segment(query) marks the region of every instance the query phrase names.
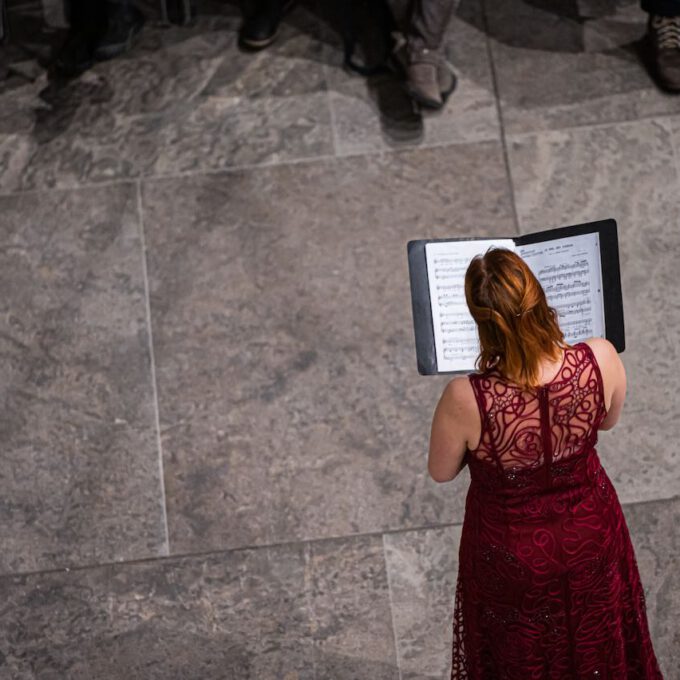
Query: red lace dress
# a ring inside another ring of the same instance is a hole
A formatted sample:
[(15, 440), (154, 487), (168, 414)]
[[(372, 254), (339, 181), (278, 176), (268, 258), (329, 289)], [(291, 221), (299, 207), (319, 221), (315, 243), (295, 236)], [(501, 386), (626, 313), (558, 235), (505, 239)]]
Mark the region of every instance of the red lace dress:
[(563, 363), (555, 379), (531, 393), (504, 380), (495, 369), (469, 375), (482, 417), (482, 434), (477, 449), (465, 452), (471, 475), (462, 530), (453, 624), (452, 680), (663, 680), (649, 634), (644, 596), (632, 543), (616, 492), (595, 451), (598, 428), (606, 414), (601, 373), (590, 347), (583, 342), (566, 349)]

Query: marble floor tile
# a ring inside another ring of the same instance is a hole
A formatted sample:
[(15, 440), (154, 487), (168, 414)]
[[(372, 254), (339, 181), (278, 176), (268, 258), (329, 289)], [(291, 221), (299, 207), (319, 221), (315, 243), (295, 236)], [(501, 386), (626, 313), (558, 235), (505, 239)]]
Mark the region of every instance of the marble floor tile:
[(453, 611), (458, 567), (458, 552), (460, 540), (461, 525), (386, 534), (384, 540), (392, 603), (392, 612), (402, 680), (422, 680), (429, 678), (440, 680), (449, 680), (451, 671)]
[(485, 36), (480, 27), (475, 26), (468, 15), (477, 8), (466, 6), (453, 16), (445, 45), (446, 53), (456, 72), (458, 83), (445, 108), (437, 112), (414, 111), (413, 106), (399, 79), (393, 74), (375, 76), (368, 79), (348, 72), (342, 68), (342, 51), (339, 45), (330, 50), (327, 77), (334, 122), (336, 151), (339, 156), (401, 147), (437, 145), (499, 139), (500, 132)]
[(512, 133), (554, 129), (597, 123), (615, 122), (680, 111), (680, 99), (664, 93), (657, 88), (640, 58), (640, 40), (645, 33), (647, 16), (635, 2), (620, 3), (613, 12), (591, 19), (579, 18), (574, 10), (519, 0), (485, 0), (493, 58), (497, 79), (503, 123), (507, 132)]
[(157, 175), (214, 171), (235, 166), (279, 163), (301, 159), (330, 156), (333, 152), (331, 121), (326, 92), (302, 96), (254, 99), (226, 98), (209, 98), (185, 116), (176, 119), (161, 129), (156, 143), (158, 152), (153, 171)]
[(492, 142), (456, 147), (410, 151), (145, 183), (143, 198), (170, 531), (173, 549), (178, 552), (362, 532), (448, 521), (462, 509), (463, 496), (430, 480), (425, 469), (431, 414), (446, 378), (426, 379), (416, 372), (405, 243), (414, 238), (515, 233), (500, 145)]
[(620, 355), (627, 371), (627, 395), (620, 421), (613, 430), (599, 433), (598, 450), (623, 502), (668, 498), (676, 494), (680, 484), (679, 451), (680, 423), (676, 416), (680, 380), (675, 368), (680, 358), (677, 336), (680, 329), (680, 302), (672, 293), (677, 287), (677, 263), (680, 251), (678, 180), (669, 121), (653, 119), (632, 123), (509, 137), (508, 150), (521, 232), (612, 217), (618, 221), (619, 244), (627, 349)]
[(229, 33), (229, 43), (225, 50), (229, 57), (222, 61), (205, 88), (205, 95), (221, 97), (286, 97), (317, 93), (326, 90), (324, 66), (326, 55), (318, 14), (305, 4), (296, 4), (281, 23), (274, 43), (265, 50), (254, 52), (239, 49), (237, 45), (237, 29)]
[[(0, 614), (0, 677), (18, 680), (226, 680), (278, 680), (285, 678), (312, 680), (322, 677), (315, 674), (314, 636), (332, 638), (331, 631), (312, 628), (310, 581), (342, 583), (354, 565), (347, 559), (341, 570), (334, 564), (319, 564), (310, 570), (309, 546), (300, 544), (102, 567), (88, 569), (0, 578), (0, 594), (4, 605)], [(333, 621), (351, 636), (349, 627), (362, 625), (351, 616), (352, 602), (347, 602), (343, 612), (335, 612)], [(372, 580), (364, 576), (369, 601), (376, 606), (383, 596), (369, 587), (379, 580), (377, 573)], [(354, 560), (384, 573), (384, 566), (357, 552)], [(389, 620), (389, 606), (386, 602), (375, 610)]]
[(0, 613), (0, 678), (59, 680), (125, 679), (166, 680), (278, 680), (285, 677), (300, 680), (340, 680), (369, 677), (375, 680), (398, 680), (398, 672), (382, 537), (378, 535), (335, 539), (311, 544), (293, 544), (58, 572), (0, 577), (0, 595), (5, 606)]
[(17, 572), (162, 555), (167, 551), (154, 408), (136, 186), (121, 186), (0, 198), (0, 354), (3, 358), (0, 370), (0, 439), (2, 443), (2, 505), (0, 573)]
[(353, 680), (359, 678), (370, 678), (374, 680), (398, 680), (400, 676), (397, 662), (390, 604), (389, 587), (382, 541), (379, 535), (358, 537), (348, 537), (311, 543), (307, 578), (312, 614), (312, 622), (315, 656), (315, 677), (319, 680)]
[(680, 495), (671, 500), (651, 502), (623, 506), (625, 515), (635, 550), (637, 562), (645, 592), (646, 606), (650, 631), (656, 655), (665, 680), (680, 680), (680, 633), (675, 623), (680, 617), (680, 535), (677, 530), (680, 525)]
[(304, 25), (290, 28), (277, 48), (257, 56), (241, 54), (235, 43), (240, 18), (230, 15), (199, 16), (191, 26), (165, 28), (149, 24), (132, 50), (118, 59), (99, 63), (79, 78), (60, 86), (47, 83), (47, 75), (0, 93), (0, 107), (11, 115), (1, 124), (0, 193), (45, 188), (68, 188), (83, 184), (161, 174), (214, 171), (223, 168), (331, 155), (333, 151), (332, 129), (322, 64), (318, 60), (319, 48), (311, 29), (303, 33)]

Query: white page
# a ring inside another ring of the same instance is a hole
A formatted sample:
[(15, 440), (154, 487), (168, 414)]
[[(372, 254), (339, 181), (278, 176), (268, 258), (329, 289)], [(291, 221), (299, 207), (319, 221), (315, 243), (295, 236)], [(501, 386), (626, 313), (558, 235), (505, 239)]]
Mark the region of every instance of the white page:
[(479, 337), (476, 324), (470, 313), (465, 300), (464, 286), (465, 274), (471, 260), (476, 254), (484, 254), (490, 246), (504, 247), (516, 252), (515, 243), (510, 239), (485, 239), (478, 240), (425, 243), (425, 248), (433, 324), (437, 366), (438, 372), (455, 371), (475, 371), (474, 363), (480, 351)]
[(557, 310), (559, 317), (559, 324), (567, 342), (572, 344), (593, 336), (605, 337), (605, 324), (599, 237), (599, 233), (590, 233), (532, 244), (517, 246), (517, 252), (523, 258), (543, 287), (549, 304)]

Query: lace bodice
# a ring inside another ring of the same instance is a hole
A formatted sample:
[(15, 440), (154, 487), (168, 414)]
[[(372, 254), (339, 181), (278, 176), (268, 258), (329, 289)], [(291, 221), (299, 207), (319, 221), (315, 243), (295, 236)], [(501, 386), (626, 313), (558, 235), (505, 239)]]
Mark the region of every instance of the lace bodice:
[(466, 452), (472, 479), (487, 484), (526, 487), (533, 481), (551, 486), (558, 478), (567, 477), (575, 461), (597, 444), (597, 429), (606, 415), (602, 377), (595, 355), (587, 343), (581, 342), (565, 349), (562, 364), (555, 378), (532, 393), (508, 381), (495, 369), (469, 375), (478, 405), (482, 422), (480, 441), (476, 448)]

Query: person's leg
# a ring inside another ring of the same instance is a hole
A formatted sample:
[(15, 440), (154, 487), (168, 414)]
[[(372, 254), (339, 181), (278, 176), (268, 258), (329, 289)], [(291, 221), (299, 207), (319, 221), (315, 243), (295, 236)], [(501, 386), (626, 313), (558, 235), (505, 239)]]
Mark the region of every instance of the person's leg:
[(44, 21), (48, 27), (61, 28), (68, 27), (66, 8), (65, 4), (63, 0), (41, 0)]
[(673, 91), (680, 91), (680, 0), (641, 0), (641, 9), (649, 14), (647, 36), (653, 59), (657, 77), (663, 87)]
[(454, 0), (412, 0), (411, 18), (408, 29), (407, 36), (410, 53), (417, 54), (424, 50), (435, 52), (439, 51), (454, 8)]
[(444, 38), (454, 7), (454, 0), (412, 0), (411, 16), (406, 36), (407, 69), (406, 74), (408, 90), (412, 97), (424, 105), (433, 108), (440, 108), (456, 85), (456, 78), (450, 65), (446, 61), (442, 52)]
[(106, 5), (105, 0), (70, 0), (65, 6), (69, 27), (64, 41), (54, 54), (50, 68), (50, 73), (59, 78), (66, 78), (75, 77), (92, 66), (93, 62), (93, 51), (97, 42), (103, 35), (106, 29)]
[(649, 14), (668, 17), (680, 16), (680, 0), (641, 0), (641, 9)]

